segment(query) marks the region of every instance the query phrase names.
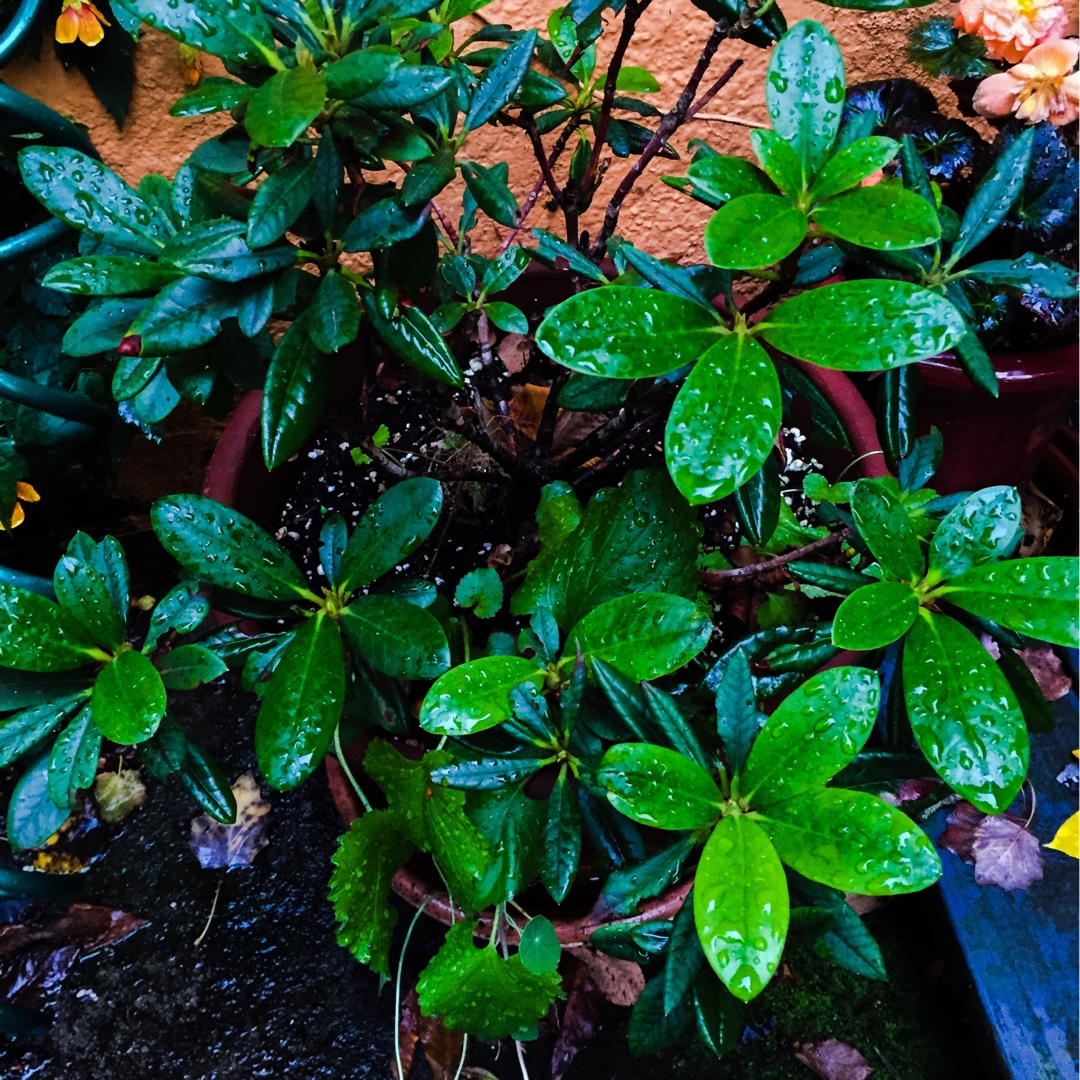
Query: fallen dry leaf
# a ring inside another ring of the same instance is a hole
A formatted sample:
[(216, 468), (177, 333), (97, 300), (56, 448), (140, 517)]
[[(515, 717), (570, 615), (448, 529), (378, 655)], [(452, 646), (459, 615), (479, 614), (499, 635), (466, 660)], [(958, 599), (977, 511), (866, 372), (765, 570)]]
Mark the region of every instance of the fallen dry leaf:
[(457, 1075), (463, 1048), (463, 1033), (447, 1029), (439, 1018), (426, 1017), (421, 1014), (416, 990), (414, 986), (403, 1000), (399, 1022), (399, 1043), (401, 1059), (401, 1074), (399, 1078), (396, 1057), (391, 1061), (391, 1075), (398, 1080), (408, 1078), (413, 1068), (417, 1047), (423, 1049), (434, 1080), (450, 1080)]
[(204, 814), (197, 817), (191, 822), (191, 848), (203, 868), (232, 868), (250, 865), (255, 857), (268, 843), (266, 835), (270, 805), (262, 796), (259, 786), (251, 772), (240, 776), (231, 786), (237, 805), (236, 821), (229, 825), (223, 824)]
[(1043, 553), (1054, 531), (1054, 527), (1063, 516), (1063, 511), (1039, 491), (1034, 484), (1028, 484), (1021, 493), (1022, 505), (1021, 525), (1025, 535), (1016, 553), (1018, 557), (1027, 558), (1037, 556)]
[(1044, 859), (1038, 839), (1021, 823), (1006, 815), (987, 816), (975, 827), (972, 851), (975, 867), (975, 879), (979, 885), (995, 884), (1008, 891), (1023, 890), (1042, 878)]
[(582, 946), (572, 950), (572, 955), (587, 967), (590, 978), (603, 998), (616, 1005), (629, 1006), (634, 1004), (645, 985), (645, 978), (641, 967), (636, 963), (607, 956), (590, 946)]
[(122, 772), (103, 772), (98, 774), (94, 782), (94, 797), (98, 806), (102, 820), (110, 824), (120, 821), (131, 812), (144, 804), (147, 796), (147, 790), (138, 770), (129, 769)]
[(498, 343), (496, 350), (505, 367), (510, 374), (519, 374), (526, 365), (530, 356), (532, 345), (529, 336), (511, 332), (505, 334)]
[(1061, 852), (1075, 859), (1080, 859), (1080, 813), (1074, 813), (1062, 823), (1053, 839), (1043, 846)]
[(797, 1058), (825, 1080), (865, 1080), (875, 1071), (867, 1060), (857, 1049), (836, 1039), (829, 1039), (824, 1041), (803, 1043), (796, 1054)]
[(570, 983), (566, 1001), (562, 1009), (557, 1038), (552, 1051), (551, 1066), (551, 1080), (561, 1080), (577, 1054), (588, 1042), (598, 1028), (600, 1019), (599, 1004), (603, 996), (594, 982), (586, 964), (576, 966)]
[(986, 815), (965, 800), (957, 803), (947, 819), (947, 826), (938, 842), (940, 846), (954, 853), (964, 861), (970, 863), (974, 861), (972, 851), (975, 829)]
[(1072, 687), (1072, 678), (1062, 670), (1062, 661), (1050, 646), (1031, 646), (1024, 649), (1015, 650), (1028, 667), (1047, 701), (1057, 700), (1067, 695)]

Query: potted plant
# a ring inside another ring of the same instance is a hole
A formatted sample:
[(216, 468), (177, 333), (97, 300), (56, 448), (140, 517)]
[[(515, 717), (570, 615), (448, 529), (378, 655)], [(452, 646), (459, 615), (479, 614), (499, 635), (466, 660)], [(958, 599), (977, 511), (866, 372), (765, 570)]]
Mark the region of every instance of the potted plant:
[[(84, 154), (31, 148), (20, 157), (25, 182), (49, 208), (80, 230), (80, 254), (49, 271), (48, 286), (96, 298), (69, 333), (73, 348), (116, 358), (114, 387), (141, 421), (166, 413), (183, 385), (206, 395), (254, 368), (263, 382), (257, 437), (266, 467), (278, 470), (307, 449), (333, 394), (335, 368), (358, 368), (360, 418), (345, 445), (354, 468), (370, 464), (378, 497), (316, 523), (312, 550), (203, 495), (166, 495), (152, 510), (158, 538), (223, 611), (270, 624), (264, 634), (219, 626), (197, 642), (262, 697), (255, 747), (266, 779), (284, 789), (303, 781), (327, 753), (368, 732), (356, 794), (368, 807), (341, 844), (333, 886), (345, 945), (385, 974), (393, 915), (385, 900), (403, 862), (415, 851), (432, 855), (419, 904), (455, 923), (420, 984), (422, 1007), (479, 1036), (529, 1035), (558, 992), (559, 941), (576, 932), (615, 952), (645, 934), (670, 960), (640, 1002), (639, 1025), (675, 1033), (693, 1017), (719, 1053), (731, 1038), (737, 1009), (775, 974), (794, 895), (831, 929), (853, 918), (833, 887), (888, 893), (924, 888), (938, 872), (935, 853), (905, 813), (858, 789), (928, 770), (1000, 811), (1023, 777), (1018, 695), (992, 662), (974, 663), (967, 629), (939, 609), (951, 600), (973, 626), (993, 603), (995, 632), (1075, 636), (1063, 612), (1076, 583), (1071, 561), (990, 564), (1016, 547), (1015, 496), (1001, 490), (944, 502), (925, 489), (941, 451), (932, 437), (899, 454), (899, 476), (833, 483), (811, 468), (797, 514), (784, 498), (778, 439), (796, 442), (791, 409), (802, 407), (827, 438), (845, 441), (840, 415), (867, 414), (820, 391), (852, 372), (896, 371), (961, 344), (970, 326), (950, 298), (914, 282), (869, 275), (833, 282), (816, 238), (896, 257), (940, 242), (949, 221), (933, 201), (900, 182), (862, 185), (902, 151), (901, 142), (843, 122), (844, 62), (825, 28), (715, 9), (699, 63), (679, 100), (651, 132), (620, 114), (653, 115), (647, 74), (621, 65), (644, 3), (624, 7), (614, 62), (597, 74), (598, 6), (576, 4), (554, 15), (545, 34), (496, 28), (460, 42), (451, 27), (470, 5), (381, 5), (317, 13), (192, 5), (177, 9), (133, 2), (144, 19), (223, 56), (243, 78), (205, 80), (174, 112), (233, 111), (235, 127), (201, 145), (173, 181), (149, 176), (136, 192)], [(734, 66), (702, 92), (707, 66), (728, 35), (778, 39), (765, 87), (773, 128), (754, 137), (762, 168), (702, 151), (716, 212), (706, 228), (707, 266), (679, 267), (616, 237), (620, 207), (636, 179), (684, 122), (725, 86)], [(901, 713), (889, 745), (861, 755), (879, 709), (879, 675), (856, 662), (817, 672), (854, 648), (891, 671), (905, 634), (905, 686), (933, 685), (905, 703), (929, 765), (912, 756)], [(519, 206), (503, 168), (464, 157), (468, 133), (489, 122), (521, 126), (536, 149), (540, 179)], [(481, 520), (511, 519), (509, 550), (454, 569), (453, 607), (436, 566), (465, 497)], [(399, 449), (366, 412), (375, 392), (436, 411), (444, 430), (434, 444)], [(615, 156), (637, 153), (593, 238), (580, 230), (607, 146)], [(558, 303), (514, 304), (511, 291), (532, 258), (555, 268), (564, 283)], [(564, 216), (565, 236), (534, 230), (534, 249), (514, 244), (544, 187)], [(719, 647), (701, 585), (740, 592)], [(981, 680), (933, 680), (949, 634)], [(481, 212), (509, 230), (498, 252), (473, 252), (470, 237)], [(517, 381), (494, 358), (511, 333), (523, 339), (529, 375)], [(591, 429), (575, 449), (554, 442), (560, 414), (582, 414)], [(574, 915), (560, 930), (531, 904), (533, 881)], [(602, 896), (571, 889), (583, 857), (603, 869)], [(437, 200), (459, 175), (467, 192), (461, 219), (451, 222)], [(814, 825), (812, 843), (795, 840), (789, 798)], [(702, 543), (702, 517), (720, 511), (731, 524)], [(960, 732), (934, 727), (960, 701)], [(370, 175), (400, 162), (400, 187)], [(636, 907), (666, 892), (652, 919)], [(538, 543), (518, 545), (534, 517)], [(786, 693), (767, 722), (759, 709)]]

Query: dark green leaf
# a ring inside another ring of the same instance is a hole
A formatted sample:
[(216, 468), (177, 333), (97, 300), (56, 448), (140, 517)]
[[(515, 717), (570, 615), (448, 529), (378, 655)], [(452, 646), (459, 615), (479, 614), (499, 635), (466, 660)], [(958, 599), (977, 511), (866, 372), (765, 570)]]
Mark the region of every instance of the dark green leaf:
[(183, 272), (169, 265), (116, 255), (93, 255), (74, 258), (55, 264), (44, 276), (42, 284), (57, 291), (78, 295), (110, 296), (155, 291), (183, 276)]
[[(590, 933), (589, 944), (611, 956), (621, 959), (640, 963), (662, 952), (669, 942), (672, 926), (671, 921), (663, 919), (635, 922), (618, 922), (599, 927)], [(694, 934), (696, 941), (696, 928)]]
[(742, 773), (752, 746), (765, 718), (757, 708), (752, 677), (745, 653), (740, 650), (732, 656), (716, 689), (715, 698), (718, 732), (723, 742), (728, 768), (731, 774)]
[(450, 71), (428, 65), (406, 65), (399, 53), (380, 45), (350, 53), (324, 69), (328, 92), (332, 97), (349, 100), (354, 105), (365, 108), (383, 108), (401, 110), (428, 100), (443, 92), (454, 79)]
[(781, 495), (781, 483), (778, 461), (768, 452), (773, 448), (770, 441), (760, 468), (735, 491), (736, 504), (742, 529), (750, 543), (760, 547), (767, 545), (776, 531), (780, 517)]
[(937, 578), (954, 578), (974, 566), (996, 561), (1012, 555), (1023, 536), (1021, 499), (1015, 487), (1000, 486), (983, 489), (972, 494), (951, 510), (936, 528), (930, 546), (930, 569)]
[(460, 170), (468, 190), (480, 208), (497, 222), (507, 227), (513, 227), (516, 223), (519, 210), (517, 203), (507, 184), (508, 174), (508, 165), (504, 162), (487, 168), (475, 162), (460, 162)]
[(333, 354), (355, 339), (359, 330), (361, 311), (354, 286), (339, 272), (331, 270), (323, 277), (307, 315), (307, 325), (313, 344), (324, 354)]
[(542, 975), (555, 971), (561, 958), (561, 947), (555, 930), (549, 919), (542, 915), (531, 917), (521, 933), (519, 952), (522, 962), (526, 969), (533, 974)]
[(178, 4), (174, 7), (166, 0), (124, 0), (124, 7), (146, 23), (168, 34), (184, 44), (230, 61), (257, 65), (266, 63), (267, 56), (273, 53), (274, 42), (262, 5), (255, 0), (199, 0), (198, 4)]
[(692, 839), (684, 837), (643, 860), (610, 874), (592, 913), (598, 917), (610, 914), (629, 914), (634, 912), (641, 901), (658, 895), (677, 880), (683, 864), (695, 847)]
[(419, 679), (434, 678), (446, 671), (450, 664), (450, 654), (444, 631), (433, 615), (403, 600), (382, 596), (358, 596), (341, 612), (341, 626), (352, 648), (374, 667), (393, 677)]
[(695, 876), (694, 893), (695, 920), (705, 956), (726, 987), (741, 1001), (748, 1001), (759, 994), (777, 970), (789, 923), (789, 899), (783, 867), (764, 831), (744, 814), (725, 816), (706, 842)]
[(298, 161), (267, 177), (257, 190), (248, 217), (246, 234), (248, 244), (253, 248), (263, 247), (279, 239), (292, 226), (311, 200), (316, 165), (314, 161)]
[(88, 691), (80, 691), (45, 703), (31, 706), (4, 718), (0, 723), (0, 767), (8, 766), (47, 737), (62, 721), (75, 712), (86, 699)]
[(1056, 724), (1054, 712), (1024, 659), (1013, 648), (1003, 643), (1000, 648), (999, 666), (1015, 697), (1023, 715), (1029, 733), (1042, 733), (1054, 730)]
[(561, 767), (553, 788), (548, 798), (548, 810), (544, 833), (544, 857), (541, 863), (541, 878), (550, 895), (559, 904), (565, 899), (577, 871), (581, 853), (581, 817), (575, 787), (568, 774), (568, 766), (564, 763)]
[(257, 89), (249, 101), (244, 116), (244, 124), (253, 142), (265, 147), (289, 147), (300, 138), (322, 110), (326, 100), (327, 90), (323, 75), (313, 67), (300, 66), (277, 72)]
[(202, 624), (209, 612), (209, 603), (205, 597), (197, 595), (197, 583), (185, 582), (171, 589), (155, 606), (151, 614), (150, 625), (141, 650), (145, 653), (152, 652), (163, 634), (171, 630), (181, 634), (189, 633)]
[[(1058, 299), (1074, 299), (1077, 291), (1076, 273), (1063, 265), (1029, 251), (1015, 260), (994, 260), (980, 263), (966, 269), (962, 274), (968, 279), (1017, 288), (1025, 292), (1036, 290), (1046, 297)], [(51, 284), (47, 274), (45, 284)]]
[(882, 490), (869, 482), (858, 482), (853, 492), (851, 503), (852, 514), (863, 540), (886, 573), (899, 580), (914, 583), (922, 578), (925, 568), (925, 560), (917, 533), (905, 506), (886, 497)]
[[(234, 316), (237, 310), (235, 291), (223, 283), (194, 275), (179, 279), (165, 288), (141, 310), (123, 336), (138, 343), (138, 351), (143, 355), (166, 355), (171, 352), (192, 349), (208, 344), (220, 333), (222, 320)], [(252, 265), (248, 260), (241, 256), (244, 263)]]
[(670, 1013), (686, 996), (705, 965), (705, 957), (698, 937), (693, 906), (693, 890), (691, 889), (673, 920), (666, 950), (666, 960), (662, 977), (664, 987), (663, 1002), (665, 1012)]
[(279, 790), (291, 789), (308, 776), (321, 762), (331, 742), (338, 723), (345, 694), (344, 658), (340, 632), (332, 621), (320, 610), (303, 623), (283, 655), (265, 692), (256, 723), (255, 747), (260, 769), (267, 782)]
[(795, 579), (843, 595), (848, 595), (860, 588), (874, 583), (874, 578), (843, 566), (835, 566), (798, 561), (787, 564), (787, 568)]
[(693, 992), (694, 1011), (698, 1033), (711, 1052), (718, 1058), (736, 1045), (744, 1025), (744, 1005), (716, 979), (707, 973), (702, 973), (695, 982)]
[(509, 693), (516, 687), (528, 681), (539, 688), (543, 683), (544, 674), (535, 661), (513, 656), (489, 656), (458, 665), (439, 678), (430, 689), (421, 706), (419, 721), (423, 729), (439, 734), (462, 736), (492, 727), (510, 718), (514, 711)]
[(671, 1046), (686, 1032), (693, 1020), (693, 1015), (689, 1001), (682, 1001), (670, 1012), (665, 1011), (663, 981), (657, 977), (646, 983), (631, 1011), (627, 1032), (627, 1043), (632, 1054), (639, 1056), (655, 1054)]
[(148, 659), (141, 653), (134, 650), (128, 650), (120, 653), (98, 673), (92, 692), (91, 703), (95, 723), (105, 737), (118, 744), (133, 744), (141, 742), (152, 736), (166, 713), (167, 695), (161, 677)]
[(213, 682), (227, 672), (227, 665), (218, 655), (203, 645), (187, 644), (172, 650), (160, 659), (157, 666), (166, 689), (187, 690), (194, 689), (201, 684)]
[(531, 29), (505, 50), (501, 57), (486, 71), (472, 94), (468, 111), (463, 122), (463, 131), (468, 132), (480, 127), (493, 118), (515, 95), (529, 67), (537, 41), (537, 32)]
[(402, 305), (392, 318), (384, 314), (369, 291), (363, 294), (363, 305), (372, 325), (383, 341), (394, 353), (422, 374), (452, 386), (463, 386), (463, 378), (457, 363), (442, 336), (423, 312), (415, 307)]
[(86, 561), (66, 554), (57, 564), (53, 579), (56, 596), (65, 614), (82, 628), (88, 640), (106, 648), (115, 649), (126, 640), (126, 621), (118, 610), (105, 575)]
[(706, 769), (710, 767), (710, 761), (692, 727), (683, 714), (674, 698), (669, 694), (643, 681), (641, 688), (648, 716), (654, 729), (662, 741), (678, 752)]
[(254, 88), (234, 79), (211, 75), (203, 75), (196, 87), (185, 94), (169, 109), (169, 115), (175, 117), (186, 117), (204, 115), (230, 110), (249, 99), (254, 92)]
[(49, 754), (45, 753), (37, 759), (23, 772), (12, 793), (7, 812), (7, 838), (13, 851), (41, 846), (60, 829), (69, 816), (69, 811), (55, 806), (49, 797), (48, 788), (48, 776)]
[(363, 209), (344, 231), (341, 238), (345, 252), (371, 251), (380, 250), (409, 239), (420, 232), (428, 218), (429, 212), (428, 204), (406, 208), (396, 197), (386, 197)]
[(55, 742), (49, 758), (47, 783), (50, 801), (61, 810), (69, 810), (77, 806), (77, 792), (93, 785), (97, 769), (102, 740), (102, 735), (95, 723), (89, 707), (84, 707), (59, 736)]
[(0, 665), (22, 671), (37, 672), (59, 672), (83, 666), (92, 659), (89, 652), (92, 647), (81, 628), (55, 603), (38, 594), (0, 581)]
[(832, 926), (820, 934), (812, 946), (816, 952), (848, 970), (867, 978), (883, 980), (887, 977), (885, 966), (879, 947), (864, 925), (861, 917), (852, 909), (842, 894), (811, 881), (798, 880), (795, 887), (798, 895), (832, 916)]
[(529, 249), (531, 255), (550, 267), (561, 270), (569, 270), (591, 280), (604, 284), (608, 280), (601, 270), (576, 248), (568, 244), (562, 239), (544, 229), (532, 229), (532, 237), (539, 241), (539, 249)]
[(1001, 813), (1015, 799), (1026, 774), (1028, 762), (1028, 737), (1023, 715), (1005, 678), (977, 638), (955, 620), (923, 609), (906, 639), (903, 654), (903, 690), (912, 732), (930, 764), (956, 791), (986, 813)]
[(780, 261), (795, 251), (806, 235), (808, 222), (805, 214), (782, 196), (769, 194), (752, 194), (736, 197), (716, 211), (706, 226), (704, 240), (706, 255), (715, 266), (733, 269), (748, 269), (764, 267)]
[[(909, 457), (915, 445), (915, 408), (917, 395), (921, 382), (917, 368), (914, 364), (888, 370), (882, 374), (880, 394), (881, 410), (879, 428), (888, 457), (895, 463)], [(911, 486), (903, 481), (911, 479), (911, 464), (905, 470), (910, 474), (901, 480), (901, 490), (913, 490), (922, 484)], [(920, 456), (920, 468), (915, 472), (921, 472), (922, 461)]]

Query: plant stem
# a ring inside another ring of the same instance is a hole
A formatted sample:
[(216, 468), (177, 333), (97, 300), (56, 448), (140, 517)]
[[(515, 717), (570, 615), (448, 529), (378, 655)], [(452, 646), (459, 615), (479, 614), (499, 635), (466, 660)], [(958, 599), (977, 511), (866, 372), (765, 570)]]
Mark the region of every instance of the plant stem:
[(395, 985), (395, 1003), (394, 1048), (398, 1080), (405, 1080), (401, 1053), (400, 1034), (401, 1012), (401, 987), (405, 954), (413, 931), (424, 909), (432, 898), (428, 896), (419, 907), (409, 925), (402, 947), (397, 967)]
[[(675, 106), (665, 114), (652, 138), (621, 181), (606, 209), (602, 228), (592, 248), (593, 259), (602, 255), (606, 249), (606, 243), (616, 228), (623, 203), (647, 166), (664, 145), (667, 140), (686, 120), (693, 106), (698, 88), (717, 50), (731, 30), (726, 21), (721, 20), (716, 23), (694, 69)], [(744, 61), (736, 59), (707, 94), (708, 101), (732, 78)]]
[(704, 571), (703, 582), (707, 587), (718, 587), (728, 582), (745, 580), (783, 567), (790, 562), (826, 549), (840, 543), (851, 535), (850, 530), (845, 528), (792, 551), (762, 562), (743, 567), (718, 571)]
[(85, 395), (47, 386), (4, 370), (0, 370), (0, 397), (50, 414), (83, 426), (88, 435), (91, 429), (104, 429), (117, 423), (117, 416)]
[(340, 739), (340, 724), (334, 730), (334, 747), (338, 762), (366, 811), (371, 812), (372, 806), (347, 763)]
[(208, 918), (202, 931), (193, 943), (197, 949), (203, 943), (208, 933), (215, 914), (225, 875), (226, 869), (223, 867), (221, 871)]
[(515, 1039), (515, 1045), (517, 1056), (523, 1079), (524, 1080), (529, 1080), (529, 1076), (524, 1059), (523, 1044), (519, 1041)]

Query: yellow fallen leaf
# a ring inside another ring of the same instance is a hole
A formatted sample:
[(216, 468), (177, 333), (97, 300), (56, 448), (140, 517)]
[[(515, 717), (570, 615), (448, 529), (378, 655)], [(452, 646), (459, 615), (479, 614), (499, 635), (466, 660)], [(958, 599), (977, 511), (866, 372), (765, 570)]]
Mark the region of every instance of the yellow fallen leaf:
[(1074, 858), (1080, 859), (1080, 813), (1076, 813), (1067, 819), (1061, 826), (1053, 839), (1043, 846), (1060, 851)]

